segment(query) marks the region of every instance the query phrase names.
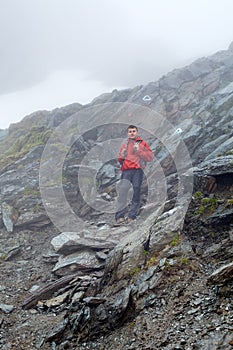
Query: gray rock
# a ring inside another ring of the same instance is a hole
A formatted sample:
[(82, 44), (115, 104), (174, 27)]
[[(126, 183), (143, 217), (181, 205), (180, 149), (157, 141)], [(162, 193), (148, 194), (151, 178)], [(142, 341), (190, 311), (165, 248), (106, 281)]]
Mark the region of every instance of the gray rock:
[(233, 82), (230, 83), (222, 89), (218, 90), (217, 94), (218, 93), (220, 95), (225, 95), (233, 93)]
[(24, 211), (28, 211), (39, 210), (40, 206), (42, 205), (42, 201), (39, 195), (39, 194), (38, 190), (37, 193), (35, 190), (35, 194), (31, 194), (23, 195), (15, 201), (15, 206), (16, 208), (20, 208), (21, 212), (24, 210)]
[(49, 252), (48, 254), (44, 254), (43, 256), (43, 260), (46, 262), (51, 263), (56, 263), (58, 260), (60, 256), (60, 255), (53, 252)]
[(71, 304), (74, 304), (78, 302), (82, 299), (85, 294), (85, 292), (83, 291), (79, 291), (77, 292), (73, 295), (71, 300)]
[(2, 215), (2, 219), (5, 226), (8, 232), (13, 232), (15, 217), (15, 211), (13, 207), (5, 202), (3, 202), (1, 206)]
[(77, 252), (72, 254), (65, 257), (60, 257), (59, 261), (58, 262), (53, 269), (53, 272), (57, 275), (61, 276), (69, 273), (80, 272), (81, 275), (86, 272), (89, 272), (102, 269), (104, 268), (104, 264), (99, 261), (96, 257), (94, 252), (86, 250), (87, 251), (83, 250), (84, 251)]
[(82, 300), (88, 305), (98, 305), (103, 303), (107, 300), (105, 298), (101, 298), (96, 296), (94, 297), (87, 297)]
[[(179, 235), (182, 229), (183, 225), (183, 207), (177, 207), (165, 213), (158, 217), (157, 221), (151, 229), (150, 244), (150, 248), (154, 251), (158, 252), (165, 248), (172, 240), (175, 236)], [(185, 204), (185, 197), (184, 202)]]
[(232, 137), (228, 138), (227, 136), (227, 139), (219, 145), (218, 145), (216, 141), (216, 149), (208, 155), (205, 159), (207, 161), (219, 156), (220, 155), (225, 155), (226, 157), (227, 152), (230, 151), (232, 152), (233, 148), (233, 139)]
[(226, 224), (233, 221), (233, 208), (222, 208), (215, 210), (215, 212), (207, 218), (207, 223), (211, 225), (214, 225), (222, 223), (222, 224)]
[(20, 215), (15, 225), (15, 227), (20, 228), (26, 228), (37, 229), (49, 225), (51, 222), (48, 216), (44, 213), (39, 212), (37, 213), (27, 212)]
[(224, 284), (232, 279), (233, 271), (233, 262), (228, 264), (227, 264), (214, 271), (208, 278), (208, 283), (212, 284), (216, 284), (220, 285)]
[(96, 255), (97, 258), (101, 260), (105, 260), (104, 261), (106, 260), (108, 255), (106, 253), (102, 252), (97, 252)]
[(108, 318), (107, 311), (103, 304), (101, 304), (97, 306), (95, 310), (95, 313), (97, 317), (100, 322), (106, 321)]
[(115, 173), (115, 168), (114, 166), (110, 164), (105, 164), (107, 165), (104, 165), (101, 169), (98, 174), (98, 178), (103, 178), (101, 177), (111, 179), (115, 178), (116, 172)]
[(40, 159), (43, 150), (43, 146), (37, 146), (31, 151), (22, 158), (14, 163), (10, 165), (3, 171), (0, 172), (0, 184), (2, 185), (2, 189), (0, 197), (3, 200), (8, 201), (14, 200), (25, 192), (30, 190), (34, 191), (38, 187), (39, 183), (39, 164), (38, 159)]
[(4, 260), (6, 261), (10, 261), (11, 260), (17, 255), (21, 252), (21, 248), (20, 246), (17, 246), (10, 248), (6, 254), (6, 256)]
[(3, 218), (2, 218), (1, 205), (0, 207), (0, 229), (4, 227)]
[(199, 176), (203, 176), (201, 177), (208, 176), (213, 176), (233, 173), (233, 158), (232, 154), (227, 156), (214, 158), (214, 159), (204, 161), (196, 167), (192, 169), (194, 177)]
[(189, 66), (189, 70), (193, 77), (193, 78), (197, 78), (201, 76), (205, 75), (212, 72), (213, 66), (212, 61), (207, 58), (202, 58), (197, 60)]
[(69, 294), (68, 290), (67, 292), (65, 292), (55, 297), (45, 301), (44, 303), (43, 301), (43, 305), (46, 305), (48, 307), (55, 307), (59, 306), (63, 304), (67, 298)]
[(80, 234), (76, 232), (64, 232), (59, 235), (55, 237), (52, 239), (51, 243), (55, 251), (55, 252), (59, 253), (66, 254), (66, 255), (76, 251), (85, 249), (102, 250), (113, 248), (115, 244), (106, 240), (98, 239), (94, 238), (97, 236), (96, 233), (91, 233), (87, 236), (89, 237), (84, 237), (84, 233), (81, 232)]
[(4, 304), (0, 304), (0, 310), (7, 314), (11, 313), (14, 309), (14, 306), (12, 305)]
[[(157, 206), (144, 205), (136, 224), (130, 227), (112, 228), (100, 224), (101, 230), (87, 222), (87, 231), (78, 232), (76, 241), (71, 237), (64, 243), (60, 237), (53, 240), (55, 249), (65, 254), (76, 253), (60, 259), (55, 268), (58, 275), (76, 272), (74, 280), (62, 283), (62, 288), (56, 289), (58, 300), (49, 301), (47, 305), (55, 305), (57, 314), (61, 310), (66, 310), (67, 324), (63, 324), (47, 338), (52, 348), (65, 349), (70, 343), (81, 350), (98, 348), (115, 349), (153, 349), (206, 349), (229, 348), (232, 344), (231, 328), (232, 314), (229, 300), (230, 288), (225, 295), (222, 290), (230, 281), (233, 269), (224, 263), (232, 258), (232, 202), (221, 198), (222, 202), (217, 202), (218, 207), (204, 217), (191, 215), (185, 198), (176, 206), (179, 179), (174, 158), (176, 154), (185, 168), (186, 164), (179, 146), (184, 141), (194, 166), (194, 188), (209, 193), (222, 188), (232, 196), (232, 157), (224, 156), (232, 151), (232, 127), (233, 57), (231, 45), (228, 51), (222, 51), (208, 58), (203, 58), (184, 68), (175, 70), (156, 82), (147, 85), (103, 95), (93, 101), (96, 113), (92, 117), (93, 125), (101, 120), (100, 116), (107, 115), (110, 124), (115, 122), (118, 102), (128, 102), (134, 104), (132, 120), (143, 128), (150, 127), (154, 133), (150, 139), (155, 156), (165, 176), (167, 198), (157, 196), (159, 205), (167, 201), (160, 212)], [(63, 187), (67, 199), (77, 215), (100, 222), (109, 222), (109, 215), (103, 210), (97, 211), (86, 203), (93, 194), (93, 185), (89, 186), (90, 176), (98, 174), (98, 184), (101, 188), (95, 203), (98, 210), (101, 196), (110, 201), (115, 198), (114, 183), (119, 175), (119, 167), (104, 164), (107, 159), (115, 158), (118, 148), (110, 155), (105, 143), (107, 137), (122, 137), (121, 131), (114, 133), (118, 126), (114, 124), (114, 130), (106, 131), (101, 127), (94, 128), (75, 140), (76, 135), (72, 136), (74, 143), (64, 165), (64, 172), (67, 180)], [(0, 171), (0, 201), (18, 209), (19, 215), (18, 222), (12, 220), (19, 231), (27, 227), (42, 227), (49, 222), (39, 214), (46, 215), (42, 208), (42, 203), (38, 189), (39, 162), (44, 145), (35, 148), (16, 162), (12, 162)], [(80, 130), (85, 130), (89, 110), (79, 105), (50, 112), (41, 112), (34, 115), (36, 123), (40, 122), (50, 128), (56, 127), (73, 113), (82, 110), (78, 122)], [(34, 124), (30, 116), (17, 126), (12, 126), (10, 132), (19, 137)], [(137, 113), (140, 103), (150, 113), (155, 111), (162, 114), (161, 123), (159, 117), (148, 120)], [(55, 184), (48, 192), (53, 206), (61, 209), (65, 203), (56, 199), (58, 188)], [(79, 195), (77, 177), (82, 166), (84, 198)], [(89, 275), (89, 284), (93, 277), (102, 278), (89, 285), (80, 284), (80, 275)], [(29, 265), (31, 260), (18, 261), (17, 275)], [(104, 157), (100, 161), (90, 152), (93, 146)], [(49, 263), (57, 261), (58, 254), (43, 257)], [(78, 227), (72, 222), (71, 226), (60, 229), (65, 234)], [(6, 338), (0, 341), (0, 346), (9, 347), (9, 331)], [(39, 210), (38, 217), (29, 215), (34, 206)], [(209, 277), (210, 287), (205, 285), (206, 275), (216, 269)], [(75, 344), (76, 339), (86, 338), (86, 344)], [(155, 173), (153, 187), (161, 186)], [(87, 152), (90, 156), (90, 164), (83, 164)], [(176, 247), (171, 246), (172, 239), (179, 236)], [(190, 210), (201, 204), (192, 200)], [(182, 256), (187, 257), (187, 263), (180, 265)], [(5, 320), (1, 321), (1, 332), (5, 331)], [(98, 105), (101, 101), (105, 105), (100, 107), (101, 112), (98, 116)], [(120, 113), (128, 113), (126, 103)], [(147, 101), (142, 101), (145, 95), (151, 96)], [(125, 327), (117, 327), (129, 319)], [(66, 214), (62, 213), (61, 220), (65, 222)], [(33, 278), (34, 266), (28, 275)], [(8, 284), (2, 294), (8, 293)], [(153, 166), (148, 164), (149, 174)], [(42, 297), (48, 298), (46, 290)], [(105, 252), (111, 249), (106, 259)], [(10, 244), (13, 248), (18, 242)], [(23, 241), (20, 231), (19, 240)], [(6, 264), (11, 267), (12, 261)], [(216, 289), (212, 285), (221, 286)], [(155, 265), (148, 269), (149, 264)], [(168, 264), (164, 265), (165, 258)]]
[[(117, 314), (122, 316), (127, 308), (127, 307), (129, 303), (129, 299), (131, 294), (132, 288), (133, 287), (129, 286), (120, 294), (112, 305), (111, 309), (112, 311), (112, 316), (116, 316)], [(119, 316), (115, 318), (117, 319)]]
[(34, 285), (30, 288), (29, 292), (32, 293), (39, 289), (41, 287), (38, 285)]
[(207, 144), (203, 144), (198, 150), (199, 156), (201, 159), (207, 160), (215, 158), (221, 151), (220, 152), (221, 147), (218, 152), (217, 150), (219, 146), (220, 148), (224, 142), (227, 140), (229, 136), (227, 135), (220, 135), (220, 136), (216, 138), (212, 141), (208, 142)]

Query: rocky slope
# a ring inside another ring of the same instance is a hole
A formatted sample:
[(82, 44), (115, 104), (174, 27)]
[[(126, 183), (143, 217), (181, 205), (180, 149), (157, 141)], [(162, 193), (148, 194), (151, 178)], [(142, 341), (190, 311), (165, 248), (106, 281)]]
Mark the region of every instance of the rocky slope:
[[(3, 349), (161, 349), (233, 349), (232, 324), (232, 299), (233, 181), (233, 53), (231, 45), (229, 49), (201, 59), (182, 69), (172, 71), (157, 82), (100, 96), (87, 106), (76, 104), (49, 112), (45, 111), (37, 112), (10, 127), (7, 133), (1, 133), (0, 148), (2, 155), (0, 165), (1, 204), (0, 221), (1, 245), (0, 252), (2, 279), (0, 286), (0, 344)], [(115, 158), (126, 127), (130, 123), (138, 125), (142, 136), (149, 141), (156, 158), (148, 166), (142, 190), (142, 206), (137, 224), (112, 228), (113, 208), (119, 171)]]

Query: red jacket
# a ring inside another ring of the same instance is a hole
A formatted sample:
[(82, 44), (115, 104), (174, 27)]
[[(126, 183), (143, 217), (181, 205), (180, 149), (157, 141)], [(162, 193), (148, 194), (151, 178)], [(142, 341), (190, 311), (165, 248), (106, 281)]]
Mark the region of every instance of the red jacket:
[[(144, 141), (138, 136), (136, 139), (130, 139), (129, 137), (127, 144), (123, 144), (120, 149), (119, 155), (118, 156), (118, 160), (121, 165), (121, 170), (136, 169), (142, 168), (143, 170), (145, 167), (145, 162), (149, 162), (152, 161), (153, 155), (153, 154), (150, 148), (146, 142)], [(138, 149), (136, 152), (134, 149), (134, 145), (138, 145)]]

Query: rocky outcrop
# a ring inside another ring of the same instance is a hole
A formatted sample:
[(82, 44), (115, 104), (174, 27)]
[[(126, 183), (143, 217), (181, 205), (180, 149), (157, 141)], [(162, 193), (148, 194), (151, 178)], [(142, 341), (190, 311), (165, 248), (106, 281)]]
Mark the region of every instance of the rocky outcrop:
[[(3, 233), (7, 230), (9, 241), (0, 252), (5, 272), (20, 257), (17, 270), (11, 269), (11, 273), (21, 273), (34, 257), (39, 260), (30, 244), (25, 248), (25, 234), (29, 231), (54, 230), (49, 252), (41, 252), (43, 261), (48, 267), (41, 277), (34, 276), (34, 267), (29, 273), (31, 279), (43, 281), (44, 286), (29, 285), (27, 298), (20, 289), (26, 315), (47, 316), (54, 315), (64, 319), (45, 333), (40, 340), (40, 347), (47, 350), (49, 346), (57, 350), (68, 348), (91, 349), (171, 349), (228, 349), (232, 344), (231, 328), (232, 316), (230, 301), (232, 286), (233, 155), (232, 133), (233, 89), (233, 53), (230, 45), (229, 50), (220, 52), (210, 57), (201, 59), (182, 69), (174, 70), (156, 82), (134, 88), (102, 95), (87, 106), (76, 104), (49, 112), (44, 111), (28, 116), (20, 123), (11, 126), (8, 135), (0, 141), (0, 149), (3, 155), (0, 166), (0, 226)], [(139, 219), (133, 224), (120, 227), (112, 227), (113, 210), (104, 210), (111, 207), (116, 195), (116, 185), (119, 178), (119, 167), (115, 159), (119, 146), (117, 142), (124, 137), (119, 115), (125, 115), (125, 124), (137, 122), (142, 129), (142, 135), (150, 144), (156, 160), (148, 165), (142, 189), (142, 202)], [(2, 312), (13, 314), (15, 310), (5, 301), (1, 308)], [(63, 224), (57, 228), (49, 211), (52, 207), (56, 218)], [(66, 134), (62, 128), (67, 120), (72, 136)], [(71, 220), (67, 213), (65, 201), (73, 215), (80, 220)], [(59, 155), (65, 154), (62, 169), (58, 169)], [(45, 174), (41, 169), (47, 162), (49, 171)], [(46, 158), (43, 151), (49, 149), (51, 157)], [(156, 200), (147, 202), (152, 194)], [(0, 321), (7, 330), (6, 320)], [(6, 290), (0, 284), (0, 292)], [(104, 126), (103, 119), (109, 121)], [(56, 149), (61, 149), (57, 157)], [(57, 195), (62, 188), (62, 196)]]
[[(232, 74), (233, 58), (232, 49), (228, 50), (219, 52), (207, 58), (203, 58), (182, 69), (176, 69), (163, 77), (157, 82), (152, 82), (147, 85), (121, 91), (115, 90), (111, 93), (102, 95), (86, 107), (79, 104), (75, 104), (51, 111), (40, 111), (26, 117), (19, 123), (12, 125), (9, 130), (9, 134), (0, 144), (0, 149), (4, 152), (14, 150), (14, 156), (9, 156), (4, 160), (5, 168), (1, 170), (0, 179), (1, 188), (0, 201), (12, 206), (18, 213), (19, 220), (24, 223), (23, 227), (27, 226), (27, 216), (29, 227), (41, 227), (48, 224), (42, 202), (39, 195), (39, 182), (38, 175), (39, 163), (44, 145), (36, 145), (36, 142), (45, 143), (55, 128), (75, 114), (81, 112), (80, 119), (83, 113), (83, 124), (88, 112), (88, 108), (98, 108), (100, 103), (104, 103), (105, 113), (110, 115), (115, 112), (114, 103), (127, 103), (148, 108), (152, 111), (158, 112), (163, 116), (162, 121), (151, 126), (151, 130), (157, 138), (145, 134), (166, 176), (176, 173), (177, 167), (173, 159), (177, 149), (176, 134), (185, 145), (194, 165), (204, 160), (210, 160), (216, 157), (230, 155), (233, 149), (232, 138), (233, 78)], [(79, 164), (85, 156), (93, 147), (98, 148), (103, 157), (107, 159), (109, 149), (105, 147), (106, 139), (122, 137), (122, 128), (115, 125), (113, 129), (110, 124), (103, 127), (99, 122), (99, 127), (92, 130), (87, 126), (88, 131), (74, 142), (65, 162), (64, 169), (64, 190), (72, 209), (82, 217), (94, 214), (92, 205), (85, 203), (86, 198), (90, 197), (89, 178), (83, 180), (84, 193), (79, 193), (78, 174), (80, 170)], [(98, 190), (101, 198), (110, 202), (116, 195), (115, 184), (119, 177), (119, 168), (114, 160), (106, 163), (100, 162), (93, 158), (91, 165), (93, 172), (98, 171), (96, 178)], [(39, 221), (35, 218), (36, 225), (31, 225), (31, 217), (28, 213), (41, 212), (44, 219)], [(32, 144), (29, 153), (25, 146), (28, 141)], [(167, 131), (167, 120), (172, 125)], [(143, 126), (142, 122), (138, 119), (138, 124)], [(174, 127), (173, 135), (170, 129)], [(86, 173), (90, 172), (89, 166)], [(130, 111), (129, 116), (134, 113)]]
[(14, 220), (14, 208), (9, 205), (5, 202), (3, 202), (1, 207), (2, 219), (3, 222), (8, 232), (13, 232)]
[(60, 257), (56, 265), (54, 266), (53, 271), (56, 275), (64, 275), (76, 271), (77, 274), (84, 275), (88, 272), (89, 276), (99, 276), (103, 274), (101, 271), (105, 266), (105, 261), (110, 250), (112, 250), (129, 230), (127, 227), (111, 228), (107, 224), (99, 228), (97, 227), (79, 232), (64, 232), (52, 239), (51, 243), (55, 252), (60, 254)]
[[(174, 342), (182, 349), (191, 342), (198, 350), (210, 345), (217, 349), (216, 344), (221, 344), (227, 348), (232, 339), (230, 333), (231, 317), (229, 299), (232, 294), (232, 214), (231, 210), (232, 182), (225, 182), (224, 174), (230, 174), (229, 159), (222, 158), (200, 164), (198, 168), (194, 168), (194, 177), (198, 176), (199, 190), (195, 192), (184, 221), (182, 217), (182, 206), (161, 213), (158, 207), (156, 222), (154, 218), (154, 213), (146, 218), (142, 225), (140, 221), (132, 226), (113, 228), (106, 227), (102, 221), (102, 241), (94, 238), (99, 228), (93, 226), (89, 232), (77, 233), (63, 233), (53, 238), (52, 243), (56, 253), (62, 254), (62, 258), (71, 259), (68, 254), (72, 253), (72, 258), (77, 257), (76, 267), (86, 256), (85, 248), (91, 254), (88, 258), (89, 266), (85, 265), (69, 272), (70, 283), (64, 288), (65, 276), (37, 291), (23, 303), (24, 307), (29, 308), (49, 307), (52, 313), (66, 311), (64, 321), (47, 334), (45, 341), (55, 344), (59, 348), (70, 343), (83, 349), (101, 347), (111, 349), (120, 344), (113, 340), (115, 328), (121, 336), (122, 346), (126, 346), (130, 338), (132, 346), (141, 349), (152, 344), (155, 349), (168, 349)], [(219, 176), (218, 183), (213, 192), (204, 194), (201, 190), (207, 176)], [(99, 266), (92, 265), (92, 258), (96, 252), (104, 251), (106, 255), (102, 261), (102, 273), (98, 275)], [(108, 241), (118, 234), (115, 244), (108, 247)], [(230, 215), (230, 220), (221, 219), (224, 211)], [(166, 323), (171, 329), (164, 338), (164, 329)], [(141, 331), (140, 325), (143, 320), (148, 326)], [(125, 327), (127, 334), (125, 338), (119, 327)], [(208, 326), (201, 321), (205, 315), (208, 319)], [(134, 339), (130, 327), (139, 335)], [(215, 329), (210, 324), (220, 328), (214, 336)], [(103, 343), (98, 334), (105, 334)], [(133, 322), (133, 326), (127, 326), (126, 321)], [(142, 334), (146, 334), (146, 338), (142, 338)], [(84, 235), (90, 239), (90, 243)], [(93, 341), (87, 341), (91, 337)]]
[(228, 282), (232, 280), (233, 272), (233, 264), (232, 262), (228, 264), (221, 267), (215, 271), (210, 275), (208, 279), (208, 283), (213, 284), (215, 284), (219, 286), (221, 285), (225, 285)]
[[(106, 259), (102, 260), (105, 266), (104, 273), (89, 281), (86, 285), (72, 284), (68, 289), (68, 294), (64, 294), (64, 290), (60, 291), (61, 298), (51, 299), (43, 303), (58, 311), (69, 305), (64, 321), (55, 331), (47, 335), (47, 341), (56, 343), (65, 342), (66, 334), (73, 334), (72, 345), (79, 339), (79, 347), (85, 349), (84, 341), (88, 337), (94, 337), (101, 332), (104, 334), (117, 327), (121, 326), (125, 321), (134, 319), (135, 325), (148, 310), (156, 315), (156, 327), (163, 327), (163, 313), (175, 308), (175, 313), (167, 314), (166, 322), (175, 322), (175, 319), (182, 323), (185, 318), (189, 331), (185, 332), (178, 343), (181, 348), (191, 340), (199, 350), (210, 342), (212, 331), (208, 330), (198, 337), (196, 330), (197, 324), (192, 320), (202, 318), (203, 313), (209, 316), (215, 314), (214, 323), (220, 325), (224, 317), (224, 332), (228, 334), (230, 327), (230, 313), (223, 314), (218, 310), (228, 306), (228, 298), (232, 291), (232, 262), (222, 265), (218, 258), (225, 262), (230, 260), (233, 254), (232, 247), (232, 220), (213, 220), (213, 216), (221, 218), (223, 211), (227, 212), (232, 205), (225, 196), (225, 192), (232, 196), (232, 182), (225, 183), (224, 175), (232, 172), (230, 158), (222, 158), (200, 164), (198, 168), (194, 168), (194, 177), (198, 177), (200, 188), (194, 195), (183, 226), (182, 211), (182, 206), (161, 214), (157, 213), (158, 217), (155, 223), (152, 214), (143, 222), (143, 226), (139, 223), (128, 228), (128, 234), (121, 237), (120, 243), (116, 244), (115, 248), (107, 247), (108, 239), (103, 246), (99, 240), (95, 241), (93, 232), (90, 245), (85, 238), (85, 234), (91, 237), (90, 233), (84, 232), (82, 237), (76, 233), (62, 233), (51, 241), (56, 252), (63, 253), (77, 252), (79, 257), (87, 253), (79, 249), (89, 247), (89, 252), (111, 249)], [(165, 344), (173, 344), (175, 337), (174, 332), (162, 340), (158, 335), (153, 335), (147, 328), (148, 338), (143, 346), (156, 340), (156, 349), (165, 348)], [(208, 176), (219, 176), (217, 186), (209, 197), (202, 192), (202, 184)], [(211, 267), (204, 286), (198, 282), (202, 273), (203, 265), (211, 261)], [(176, 303), (164, 308), (162, 300), (167, 299), (166, 293), (172, 294)], [(218, 342), (227, 346), (231, 340), (230, 334), (225, 339), (221, 330), (217, 336)], [(177, 307), (181, 298), (185, 304), (185, 312)], [(87, 346), (100, 346), (100, 340), (93, 341)], [(137, 339), (133, 343), (137, 348), (141, 348), (142, 343)], [(225, 298), (220, 307), (218, 295)], [(119, 233), (123, 233), (125, 228), (121, 226)], [(103, 234), (107, 238), (108, 228)], [(203, 212), (199, 207), (200, 203), (204, 208)], [(223, 230), (219, 235), (219, 226)], [(85, 266), (86, 272), (91, 267)], [(84, 270), (79, 267), (79, 274)], [(95, 266), (96, 272), (100, 266)], [(89, 257), (89, 264), (93, 260)], [(109, 342), (108, 347), (112, 348)]]
[(215, 191), (217, 188), (217, 186), (224, 187), (224, 183), (228, 186), (233, 184), (233, 156), (219, 157), (211, 160), (207, 160), (196, 167), (192, 170), (193, 179), (194, 185), (194, 191), (201, 191), (208, 194)]

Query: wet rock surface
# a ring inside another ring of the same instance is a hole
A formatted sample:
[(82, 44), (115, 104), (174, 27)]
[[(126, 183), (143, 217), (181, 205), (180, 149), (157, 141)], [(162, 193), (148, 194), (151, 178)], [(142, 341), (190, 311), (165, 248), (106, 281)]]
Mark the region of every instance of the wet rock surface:
[[(116, 152), (104, 146), (110, 134), (112, 138), (122, 137), (122, 128), (108, 126), (92, 129), (74, 141), (64, 163), (62, 178), (65, 197), (74, 211), (85, 223), (84, 228), (73, 224), (72, 230), (59, 230), (54, 227), (42, 203), (39, 185), (39, 168), (44, 145), (55, 128), (72, 115), (85, 108), (76, 104), (49, 112), (41, 111), (12, 126), (0, 141), (0, 147), (3, 157), (0, 161), (0, 268), (1, 272), (0, 293), (0, 347), (4, 350), (41, 349), (45, 350), (82, 349), (101, 349), (220, 350), (229, 350), (233, 348), (232, 326), (233, 322), (232, 304), (233, 210), (233, 145), (232, 141), (233, 109), (233, 52), (231, 46), (229, 50), (198, 60), (185, 68), (173, 71), (156, 82), (134, 88), (102, 95), (92, 102), (92, 107), (102, 102), (106, 107), (100, 112), (109, 115), (114, 112), (107, 102), (127, 102), (148, 107), (166, 116), (165, 122), (155, 123), (153, 129), (162, 139), (145, 134), (166, 179), (167, 195), (164, 199), (160, 179), (154, 178), (153, 185), (156, 189), (157, 204), (147, 204), (148, 186), (145, 180), (142, 187), (142, 205), (139, 218), (134, 224), (117, 227), (112, 226), (113, 215), (101, 210), (97, 211), (88, 201), (93, 189), (90, 185), (88, 175), (96, 172), (97, 208), (102, 199), (110, 205), (116, 195), (116, 184), (119, 178), (119, 168), (115, 160)], [(183, 160), (182, 149), (176, 138), (182, 138), (192, 159), (194, 167), (187, 172), (187, 164), (181, 164), (182, 171), (179, 175), (173, 157), (176, 153)], [(91, 168), (81, 162), (94, 145), (106, 160), (111, 150), (113, 159), (104, 164), (96, 159), (95, 154), (90, 158)], [(57, 195), (58, 183), (49, 183), (47, 189), (52, 199)], [(82, 167), (83, 189), (80, 193), (77, 177)], [(193, 187), (191, 202), (187, 192), (191, 180)], [(182, 183), (182, 196), (179, 196), (179, 178), (185, 179)], [(54, 206), (58, 213), (64, 202), (57, 202)], [(175, 127), (167, 132), (166, 120)], [(148, 178), (152, 166), (148, 163)], [(167, 142), (170, 146), (169, 150), (164, 146)], [(61, 219), (66, 222), (66, 213)]]
[[(159, 215), (155, 223), (149, 215), (144, 221), (142, 231), (140, 222), (131, 226), (112, 228), (106, 228), (102, 234), (108, 237), (115, 234), (122, 235), (121, 242), (110, 248), (91, 245), (94, 252), (105, 252), (105, 259), (98, 259), (105, 266), (100, 275), (98, 266), (92, 267), (92, 271), (79, 269), (58, 277), (52, 272), (55, 265), (54, 260), (48, 262), (46, 257), (50, 256), (57, 260), (65, 253), (70, 253), (66, 240), (59, 241), (59, 246), (53, 243), (60, 237), (49, 227), (46, 232), (21, 231), (13, 235), (5, 230), (1, 231), (1, 241), (8, 252), (21, 247), (20, 251), (9, 260), (2, 256), (1, 269), (4, 276), (4, 282), (1, 286), (1, 345), (3, 349), (110, 349), (232, 349), (232, 323), (233, 319), (232, 304), (232, 221), (225, 222), (224, 227), (221, 221), (207, 221), (220, 207), (225, 208), (229, 197), (233, 195), (228, 183), (224, 191), (215, 189), (214, 196), (219, 199), (211, 209), (207, 200), (204, 212), (197, 211), (203, 198), (211, 198), (199, 193), (194, 194), (186, 216), (184, 226), (179, 228), (170, 227), (169, 222), (177, 221), (179, 210), (171, 210)], [(100, 228), (91, 223), (89, 235)], [(79, 246), (75, 246), (79, 255), (86, 252)], [(9, 326), (15, 334), (12, 338), (8, 332)], [(78, 233), (69, 233), (69, 239)], [(205, 180), (206, 172), (202, 173)], [(149, 244), (145, 245), (150, 236)]]

